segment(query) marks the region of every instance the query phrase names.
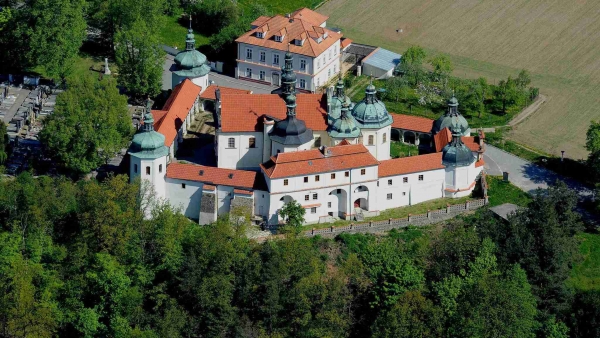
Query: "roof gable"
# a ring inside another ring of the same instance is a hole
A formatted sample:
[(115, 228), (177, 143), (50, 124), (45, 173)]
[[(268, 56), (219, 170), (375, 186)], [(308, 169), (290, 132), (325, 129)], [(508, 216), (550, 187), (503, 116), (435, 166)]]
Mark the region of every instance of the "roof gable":
[[(236, 94), (222, 93), (221, 118), (221, 132), (246, 132), (263, 131), (264, 116), (266, 116), (280, 120), (285, 119), (287, 110), (284, 100), (280, 98), (278, 94)], [(297, 97), (296, 117), (305, 122), (307, 128), (318, 131), (325, 131), (327, 128), (327, 122), (326, 118), (327, 114), (326, 97), (324, 94), (299, 94)]]

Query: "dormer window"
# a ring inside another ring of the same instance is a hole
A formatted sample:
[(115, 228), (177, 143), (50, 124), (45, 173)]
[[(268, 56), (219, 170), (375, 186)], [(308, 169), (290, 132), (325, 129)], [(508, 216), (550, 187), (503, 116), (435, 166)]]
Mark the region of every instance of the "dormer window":
[(295, 41), (295, 45), (300, 46), (302, 46), (304, 42), (304, 40), (296, 39)]
[(276, 42), (282, 42), (282, 38), (284, 37), (280, 36), (277, 36), (277, 35), (274, 37)]
[(328, 34), (326, 30), (323, 35), (323, 39), (327, 38), (328, 36)]
[(316, 41), (318, 42), (316, 43), (321, 43), (323, 39), (321, 38), (323, 37), (318, 37)]
[(264, 36), (262, 32), (257, 32), (256, 35), (257, 37), (262, 39), (263, 37), (264, 39)]

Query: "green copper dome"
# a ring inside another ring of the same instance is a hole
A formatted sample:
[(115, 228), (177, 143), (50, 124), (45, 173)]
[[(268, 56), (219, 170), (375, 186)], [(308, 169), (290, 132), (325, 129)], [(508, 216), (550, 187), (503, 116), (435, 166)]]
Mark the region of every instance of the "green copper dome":
[(195, 49), (195, 40), (193, 32), (191, 28), (191, 21), (190, 23), (190, 28), (186, 37), (186, 50), (178, 53), (174, 60), (178, 68), (179, 69), (173, 73), (183, 77), (198, 77), (206, 75), (210, 72), (210, 67), (206, 64), (207, 60), (205, 55)]
[(469, 136), (470, 130), (468, 123), (464, 117), (459, 113), (458, 108), (459, 104), (457, 98), (453, 96), (448, 102), (448, 109), (446, 113), (439, 118), (434, 122), (433, 131), (434, 135), (438, 133), (442, 130), (446, 128), (451, 128), (454, 122), (456, 122), (462, 136)]
[(343, 79), (342, 81), (341, 75), (336, 86), (336, 90), (331, 98), (329, 105), (328, 124), (332, 125), (331, 124), (341, 117), (341, 109), (344, 104), (351, 106), (351, 99), (345, 95)]
[(461, 130), (458, 119), (454, 119), (453, 123), (451, 126), (452, 136), (453, 138), (451, 142), (443, 148), (442, 163), (444, 166), (448, 167), (467, 166), (473, 163), (476, 159), (471, 150), (462, 142), (461, 137), (462, 137)]
[(334, 138), (355, 138), (360, 135), (360, 131), (355, 120), (349, 112), (349, 104), (344, 103), (341, 109), (341, 113), (339, 118), (333, 121), (328, 130), (329, 135)]
[(367, 88), (365, 98), (360, 102), (355, 105), (352, 111), (352, 115), (355, 119), (359, 128), (369, 128), (373, 129), (382, 128), (391, 125), (393, 121), (383, 102), (377, 99), (375, 86), (371, 83)]
[(165, 140), (165, 136), (155, 131), (153, 126), (154, 122), (153, 115), (149, 112), (144, 116), (144, 125), (141, 132), (137, 133), (134, 137), (129, 151), (130, 155), (140, 158), (151, 159), (155, 159), (160, 157), (167, 156), (169, 152), (167, 147), (164, 144)]

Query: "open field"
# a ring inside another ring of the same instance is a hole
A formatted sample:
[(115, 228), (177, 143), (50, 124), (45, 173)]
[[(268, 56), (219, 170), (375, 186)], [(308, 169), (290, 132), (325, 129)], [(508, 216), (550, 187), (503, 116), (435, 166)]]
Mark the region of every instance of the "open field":
[[(515, 75), (524, 67), (532, 73), (533, 85), (538, 87), (549, 99), (539, 110), (512, 130), (510, 137), (519, 142), (558, 155), (562, 149), (567, 157), (580, 158), (587, 156), (584, 146), (586, 130), (591, 119), (600, 119), (600, 27), (600, 2), (581, 0), (574, 1), (522, 0), (467, 0), (445, 1), (400, 0), (396, 1), (373, 0), (368, 2), (357, 0), (330, 0), (317, 10), (329, 16), (328, 26), (341, 28), (346, 36), (358, 42), (376, 45), (399, 52), (412, 45), (421, 45), (432, 55), (441, 52), (448, 53), (455, 65), (454, 75), (470, 77), (486, 76), (492, 82), (510, 75)], [(397, 33), (395, 29), (402, 29), (403, 33)]]
[(574, 265), (568, 285), (572, 286), (577, 289), (585, 291), (592, 290), (600, 290), (600, 234), (581, 233), (577, 236), (581, 241), (580, 250), (583, 260), (575, 266)]

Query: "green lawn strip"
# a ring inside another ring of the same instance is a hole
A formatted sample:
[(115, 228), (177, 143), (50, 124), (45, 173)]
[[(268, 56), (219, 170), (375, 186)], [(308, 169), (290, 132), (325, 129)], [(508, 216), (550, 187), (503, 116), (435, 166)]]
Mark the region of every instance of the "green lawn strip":
[(509, 182), (504, 182), (500, 176), (488, 176), (486, 178), (488, 185), (488, 190), (489, 206), (496, 206), (505, 203), (512, 203), (521, 206), (526, 206), (531, 201), (531, 197), (525, 192), (511, 183)]
[(257, 0), (240, 0), (239, 3), (242, 9), (246, 10), (250, 8), (250, 4), (254, 4), (258, 3), (264, 6), (270, 14), (276, 15), (277, 14), (283, 15), (289, 13), (291, 13), (296, 10), (305, 7), (313, 9), (323, 1), (321, 0)]
[[(172, 47), (176, 47), (179, 49), (185, 49), (185, 38), (188, 32), (189, 28), (183, 25), (179, 22), (179, 16), (169, 16), (165, 18), (165, 23), (163, 28), (160, 32), (159, 39), (160, 43)], [(196, 47), (197, 47), (209, 44), (209, 38), (195, 31), (194, 32), (196, 43)]]
[(412, 156), (419, 155), (419, 153), (418, 146), (413, 145), (404, 143), (399, 141), (395, 141), (391, 142), (390, 154), (392, 158), (398, 158)]
[[(409, 214), (413, 215), (424, 214), (429, 210), (435, 210), (445, 208), (448, 204), (451, 205), (461, 204), (473, 199), (472, 197), (463, 197), (461, 198), (442, 198), (408, 206), (385, 210), (381, 212), (379, 216), (371, 217), (366, 219), (365, 222), (386, 220), (390, 219), (407, 218)], [(339, 220), (332, 223), (313, 224), (304, 226), (305, 230), (314, 229), (327, 228), (333, 226), (339, 227), (348, 225), (352, 223), (358, 224), (360, 222), (352, 221)]]
[(581, 233), (576, 236), (581, 240), (579, 249), (583, 259), (582, 261), (574, 266), (571, 272), (571, 276), (567, 282), (567, 285), (581, 291), (600, 290), (600, 234)]

